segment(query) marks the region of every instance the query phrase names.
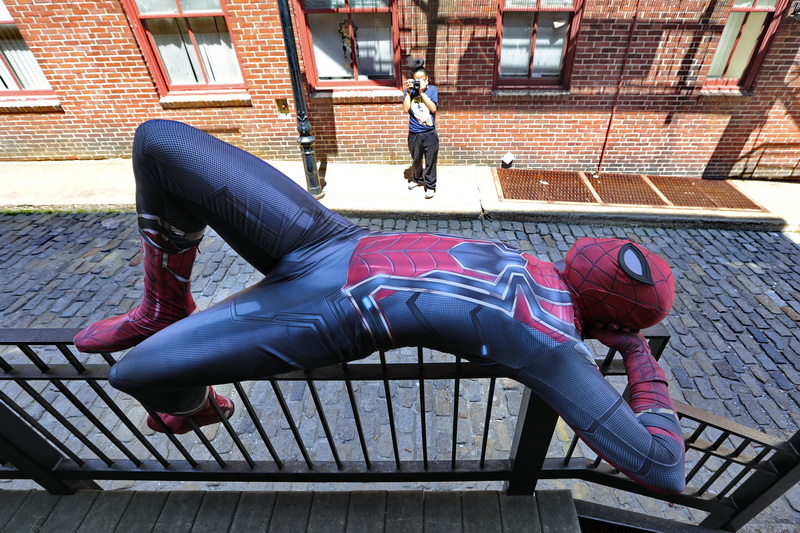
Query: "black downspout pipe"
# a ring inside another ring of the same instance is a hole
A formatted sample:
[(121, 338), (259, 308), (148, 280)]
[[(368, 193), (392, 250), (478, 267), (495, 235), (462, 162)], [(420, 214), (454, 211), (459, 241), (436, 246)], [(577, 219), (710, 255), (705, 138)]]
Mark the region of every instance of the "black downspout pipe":
[(311, 125), (309, 120), (300, 72), (300, 68), (289, 7), (288, 0), (278, 0), (279, 9), (287, 58), (291, 77), (291, 81), (297, 117), (297, 129), (300, 135), (298, 141), (302, 149), (308, 192), (318, 200), (324, 196), (320, 183), (315, 154), (314, 145), (315, 139), (311, 132)]

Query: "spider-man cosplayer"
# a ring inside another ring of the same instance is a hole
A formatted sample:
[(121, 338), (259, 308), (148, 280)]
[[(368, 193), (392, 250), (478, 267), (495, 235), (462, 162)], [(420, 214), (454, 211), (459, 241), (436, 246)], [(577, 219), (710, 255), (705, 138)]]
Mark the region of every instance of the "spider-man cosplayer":
[[(462, 356), (523, 383), (542, 398), (601, 456), (641, 484), (664, 493), (684, 490), (684, 448), (679, 425), (663, 373), (638, 330), (659, 323), (670, 310), (674, 291), (672, 273), (664, 261), (628, 240), (581, 238), (568, 253), (563, 270), (503, 244), (442, 235), (369, 232), (332, 213), (280, 172), (258, 158), (183, 123), (157, 120), (144, 123), (136, 132), (133, 153), (138, 219), (145, 257), (145, 293), (139, 306), (125, 315), (96, 322), (76, 335), (75, 346), (86, 352), (115, 351), (135, 346), (110, 370), (110, 383), (158, 412), (163, 422), (175, 433), (189, 432), (189, 416), (200, 426), (220, 421), (208, 397), (213, 396), (225, 416), (233, 414), (233, 401), (215, 393), (210, 385), (264, 377), (295, 369), (307, 369), (360, 358), (377, 351), (416, 344)], [(207, 224), (266, 277), (262, 281), (197, 314), (188, 286), (198, 243)], [(622, 353), (630, 387), (629, 403), (602, 377), (580, 335), (592, 336)], [(149, 427), (160, 432), (161, 426), (150, 417)]]

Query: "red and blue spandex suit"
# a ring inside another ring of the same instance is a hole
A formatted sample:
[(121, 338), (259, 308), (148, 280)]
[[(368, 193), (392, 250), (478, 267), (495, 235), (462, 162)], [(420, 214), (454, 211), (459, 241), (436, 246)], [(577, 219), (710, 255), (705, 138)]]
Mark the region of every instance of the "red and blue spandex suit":
[(209, 225), (264, 276), (262, 281), (205, 310), (178, 321), (135, 346), (111, 369), (110, 382), (157, 411), (173, 414), (189, 410), (203, 400), (207, 385), (264, 377), (292, 369), (306, 369), (365, 357), (378, 349), (420, 345), (462, 356), (523, 383), (547, 402), (601, 456), (639, 482), (658, 491), (675, 492), (684, 489), (684, 452), (680, 429), (663, 375), (641, 335), (605, 331), (596, 337), (622, 350), (632, 392), (627, 404), (599, 372), (580, 336), (596, 321), (638, 330), (664, 318), (672, 301), (672, 276), (663, 260), (630, 242), (610, 239), (583, 239), (568, 253), (564, 270), (502, 244), (443, 235), (367, 232), (328, 210), (277, 170), (257, 158), (187, 125), (168, 121), (148, 121), (137, 130), (133, 156), (140, 229), (169, 241), (176, 249), (189, 244)]

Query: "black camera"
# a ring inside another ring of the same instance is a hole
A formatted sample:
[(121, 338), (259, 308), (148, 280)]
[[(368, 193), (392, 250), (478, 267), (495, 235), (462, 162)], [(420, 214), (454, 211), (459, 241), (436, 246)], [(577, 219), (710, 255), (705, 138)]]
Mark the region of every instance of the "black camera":
[(420, 81), (419, 79), (415, 79), (413, 80), (413, 84), (412, 86), (413, 90), (419, 92), (420, 88)]

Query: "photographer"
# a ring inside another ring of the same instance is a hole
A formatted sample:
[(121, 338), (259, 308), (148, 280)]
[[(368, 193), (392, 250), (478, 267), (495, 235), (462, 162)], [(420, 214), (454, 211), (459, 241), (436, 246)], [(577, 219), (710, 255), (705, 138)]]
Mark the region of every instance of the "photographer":
[(439, 143), (438, 135), (435, 128), (435, 114), (438, 108), (438, 92), (435, 86), (429, 84), (428, 74), (425, 68), (417, 67), (412, 72), (411, 78), (406, 81), (406, 88), (403, 100), (403, 110), (409, 114), (409, 129), (408, 144), (412, 160), (412, 175), (408, 187), (410, 191), (424, 185), (426, 200), (434, 197), (437, 179), (436, 166), (438, 157)]

